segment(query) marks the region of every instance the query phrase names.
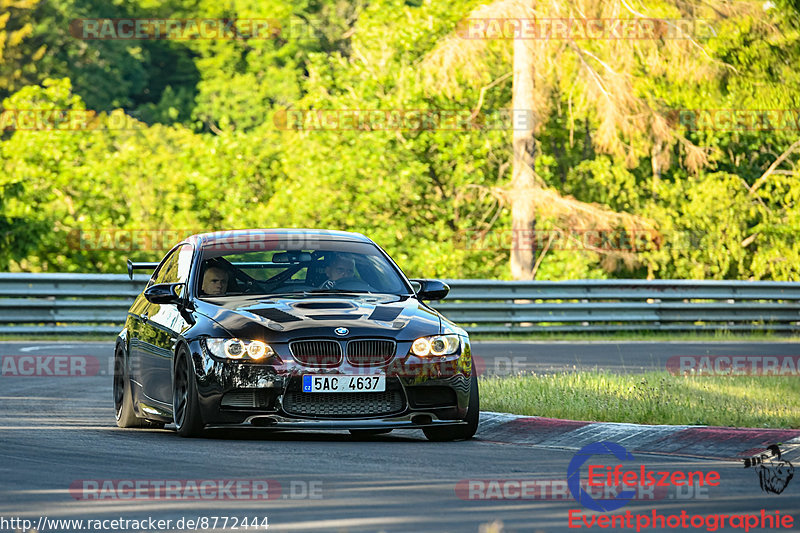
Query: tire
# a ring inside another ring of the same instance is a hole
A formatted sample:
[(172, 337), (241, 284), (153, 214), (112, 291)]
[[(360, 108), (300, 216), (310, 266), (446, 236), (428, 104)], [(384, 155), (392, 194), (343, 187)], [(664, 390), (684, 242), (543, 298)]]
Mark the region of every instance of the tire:
[(468, 424), (455, 426), (435, 427), (429, 427), (423, 428), (423, 432), (428, 440), (438, 442), (465, 440), (471, 439), (477, 431), (479, 419), (480, 407), (477, 373), (473, 362), (471, 371), (470, 388), (470, 394), (467, 412), (465, 420)]
[(390, 433), (393, 430), (390, 428), (386, 428), (382, 429), (354, 429), (348, 430), (353, 436), (364, 437), (386, 434)]
[(196, 437), (202, 434), (204, 425), (199, 408), (195, 375), (189, 354), (185, 347), (181, 347), (178, 351), (176, 358), (173, 386), (173, 417), (177, 433), (182, 437)]
[(124, 360), (124, 356), (121, 349), (115, 350), (113, 385), (113, 394), (115, 409), (116, 425), (121, 428), (164, 428), (164, 422), (150, 421), (136, 416), (133, 407), (133, 401), (129, 379), (125, 370), (126, 366)]

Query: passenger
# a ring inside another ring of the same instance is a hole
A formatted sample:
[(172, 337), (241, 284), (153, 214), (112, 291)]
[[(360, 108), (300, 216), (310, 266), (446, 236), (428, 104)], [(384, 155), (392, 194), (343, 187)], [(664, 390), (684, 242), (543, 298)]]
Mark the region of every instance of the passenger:
[(325, 269), (326, 281), (320, 285), (320, 288), (327, 289), (333, 288), (337, 281), (355, 277), (355, 261), (350, 257), (341, 255), (337, 255), (328, 265)]

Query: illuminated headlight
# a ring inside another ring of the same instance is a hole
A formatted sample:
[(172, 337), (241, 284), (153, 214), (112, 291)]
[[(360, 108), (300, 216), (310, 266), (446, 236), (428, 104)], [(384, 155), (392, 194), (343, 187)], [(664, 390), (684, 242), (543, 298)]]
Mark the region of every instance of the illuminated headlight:
[(251, 341), (247, 348), (247, 353), (249, 357), (256, 360), (264, 358), (268, 352), (268, 345), (260, 341)]
[(417, 338), (412, 345), (411, 352), (419, 357), (451, 355), (457, 352), (460, 345), (459, 337), (456, 335), (438, 335), (434, 336)]
[(253, 340), (207, 338), (205, 341), (207, 348), (212, 355), (222, 358), (233, 359), (245, 359), (260, 360), (275, 354), (274, 350), (267, 344), (261, 341)]

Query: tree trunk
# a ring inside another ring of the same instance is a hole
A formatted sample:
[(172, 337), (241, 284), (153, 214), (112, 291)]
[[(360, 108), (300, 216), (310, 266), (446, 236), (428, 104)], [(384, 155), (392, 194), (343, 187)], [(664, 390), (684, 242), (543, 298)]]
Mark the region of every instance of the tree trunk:
[(652, 198), (657, 200), (657, 196), (662, 173), (661, 164), (662, 150), (664, 149), (662, 141), (655, 141), (652, 148), (651, 155), (652, 179)]
[(511, 204), (512, 220), (512, 233), (510, 257), (510, 268), (513, 279), (523, 280), (533, 279), (533, 270), (535, 259), (535, 214), (533, 198), (535, 185), (533, 170), (534, 166), (535, 146), (534, 131), (535, 127), (534, 92), (534, 62), (533, 51), (525, 39), (514, 39), (512, 103), (513, 115), (513, 168), (509, 199)]

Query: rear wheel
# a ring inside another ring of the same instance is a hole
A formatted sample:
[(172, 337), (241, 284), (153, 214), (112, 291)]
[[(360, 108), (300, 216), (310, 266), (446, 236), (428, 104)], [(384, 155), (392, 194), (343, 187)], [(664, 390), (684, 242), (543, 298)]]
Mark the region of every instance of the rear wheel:
[(478, 427), (480, 407), (479, 404), (479, 396), (477, 374), (473, 362), (470, 383), (470, 394), (467, 413), (465, 420), (467, 424), (455, 426), (435, 427), (430, 427), (422, 428), (427, 440), (440, 442), (444, 441), (467, 440), (472, 438), (476, 432)]
[(164, 428), (164, 422), (156, 422), (137, 417), (133, 408), (133, 401), (129, 378), (127, 374), (124, 356), (122, 349), (118, 348), (115, 353), (113, 384), (113, 392), (115, 411), (115, 415), (117, 426), (121, 428)]
[(185, 347), (181, 347), (178, 352), (176, 358), (173, 388), (173, 415), (178, 435), (185, 437), (195, 437), (201, 434), (204, 426), (200, 412), (196, 386), (195, 374), (190, 360), (190, 356)]

